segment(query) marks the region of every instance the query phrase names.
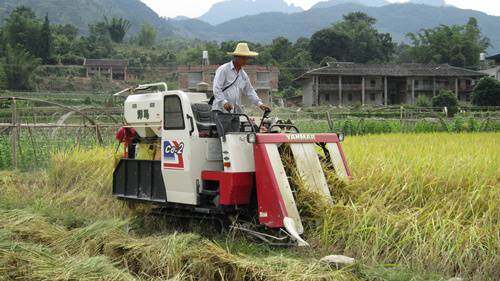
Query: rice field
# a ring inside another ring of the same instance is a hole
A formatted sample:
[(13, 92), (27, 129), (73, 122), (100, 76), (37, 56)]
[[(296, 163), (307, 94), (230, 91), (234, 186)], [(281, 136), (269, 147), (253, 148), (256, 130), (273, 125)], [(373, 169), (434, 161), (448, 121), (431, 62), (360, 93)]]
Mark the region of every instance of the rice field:
[[(28, 173), (0, 171), (0, 280), (447, 280), (452, 277), (460, 277), (466, 280), (497, 280), (500, 275), (500, 133), (431, 133), (427, 134), (393, 134), (349, 137), (343, 145), (355, 179), (345, 184), (329, 178), (335, 203), (333, 207), (314, 209), (315, 201), (300, 204), (301, 211), (307, 215), (306, 239), (312, 244), (311, 248), (278, 249), (256, 244), (238, 233), (222, 234), (205, 230), (207, 226), (196, 222), (186, 231), (176, 223), (147, 215), (147, 209), (131, 211), (110, 195), (114, 148), (99, 148), (69, 152), (59, 152), (53, 155), (47, 169)], [(340, 254), (356, 258), (356, 264), (341, 269), (321, 262), (322, 256)]]

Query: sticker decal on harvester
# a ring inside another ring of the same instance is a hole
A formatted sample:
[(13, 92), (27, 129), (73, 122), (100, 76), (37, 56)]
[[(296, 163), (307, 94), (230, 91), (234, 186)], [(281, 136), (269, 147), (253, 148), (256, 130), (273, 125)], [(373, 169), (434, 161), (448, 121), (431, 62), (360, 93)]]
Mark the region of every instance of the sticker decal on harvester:
[(164, 141), (163, 146), (163, 168), (165, 169), (184, 170), (184, 161), (183, 154), (185, 146), (183, 142), (173, 141)]
[(313, 134), (287, 134), (286, 136), (288, 140), (295, 141), (297, 140), (300, 141), (315, 140), (315, 135)]

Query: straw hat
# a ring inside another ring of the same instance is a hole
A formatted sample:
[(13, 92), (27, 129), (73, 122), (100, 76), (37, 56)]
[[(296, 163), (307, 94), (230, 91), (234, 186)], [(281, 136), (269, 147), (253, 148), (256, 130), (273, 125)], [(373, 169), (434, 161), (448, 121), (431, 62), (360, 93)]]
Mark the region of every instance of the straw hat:
[(247, 43), (238, 43), (234, 52), (229, 52), (228, 55), (238, 56), (247, 57), (255, 57), (259, 55), (257, 52), (250, 51), (250, 50)]

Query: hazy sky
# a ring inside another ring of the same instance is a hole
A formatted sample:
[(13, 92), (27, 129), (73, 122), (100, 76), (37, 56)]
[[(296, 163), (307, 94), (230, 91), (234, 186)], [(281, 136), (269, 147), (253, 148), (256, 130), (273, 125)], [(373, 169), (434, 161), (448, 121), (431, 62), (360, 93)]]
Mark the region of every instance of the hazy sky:
[[(198, 17), (207, 11), (214, 3), (224, 1), (222, 0), (140, 0), (147, 4), (160, 15), (166, 17), (173, 17), (181, 15), (191, 17)], [(500, 16), (500, 0), (446, 0), (447, 4), (453, 5), (461, 8), (479, 10), (491, 15), (496, 15)], [(323, 0), (284, 0), (289, 3), (292, 3), (305, 9), (309, 9), (312, 5)], [(406, 2), (403, 0), (388, 0), (391, 2)]]

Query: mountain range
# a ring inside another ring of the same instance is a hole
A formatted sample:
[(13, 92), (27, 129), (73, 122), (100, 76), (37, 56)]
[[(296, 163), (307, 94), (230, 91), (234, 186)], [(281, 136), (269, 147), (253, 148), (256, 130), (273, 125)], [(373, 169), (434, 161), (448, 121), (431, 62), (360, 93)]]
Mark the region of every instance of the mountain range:
[[(392, 3), (385, 0), (329, 0), (320, 2), (312, 6), (312, 9), (317, 8), (326, 8), (334, 6), (341, 4), (352, 3), (365, 6), (372, 7), (380, 7), (385, 5), (389, 5)], [(421, 4), (440, 7), (441, 6), (445, 6), (446, 4), (445, 0), (410, 0), (406, 3), (415, 4)]]
[[(55, 23), (70, 23), (78, 27), (82, 33), (86, 33), (88, 29), (88, 24), (103, 20), (103, 16), (114, 17), (123, 17), (129, 19), (132, 24), (131, 34), (137, 32), (143, 23), (147, 22), (159, 30), (159, 36), (163, 38), (168, 37), (196, 38), (204, 40), (244, 40), (256, 42), (268, 42), (281, 35), (293, 41), (301, 37), (309, 37), (315, 32), (330, 25), (335, 22), (341, 20), (344, 14), (356, 11), (364, 12), (378, 20), (376, 26), (380, 31), (390, 33), (396, 41), (403, 41), (408, 32), (417, 32), (423, 28), (430, 28), (440, 25), (465, 24), (470, 16), (477, 18), (481, 31), (490, 39), (493, 46), (489, 52), (500, 51), (500, 17), (488, 15), (478, 11), (462, 9), (451, 6), (439, 5), (443, 0), (411, 0), (415, 1), (432, 1), (436, 6), (409, 3), (401, 4), (382, 4), (385, 0), (350, 0), (356, 2), (342, 3), (346, 0), (336, 0), (319, 3), (313, 8), (306, 11), (292, 12), (293, 8), (281, 0), (230, 0), (225, 4), (237, 1), (257, 3), (275, 3), (285, 10), (280, 12), (265, 12), (252, 15), (247, 15), (214, 25), (199, 19), (191, 19), (183, 17), (172, 19), (162, 18), (139, 0), (0, 0), (0, 23), (16, 6), (23, 5), (30, 7), (41, 17), (48, 13), (50, 20)], [(221, 8), (214, 8), (210, 10), (215, 14)], [(288, 8), (280, 5), (285, 4)]]
[(89, 24), (95, 23), (103, 20), (104, 16), (111, 17), (122, 17), (128, 19), (132, 24), (131, 32), (134, 33), (138, 31), (143, 23), (147, 22), (156, 28), (161, 36), (173, 36), (175, 27), (171, 26), (155, 12), (145, 4), (138, 0), (0, 0), (0, 22), (12, 12), (17, 6), (26, 6), (31, 8), (40, 18), (48, 14), (51, 22), (55, 23), (64, 24), (69, 23), (75, 26), (83, 33), (87, 33)]
[(327, 8), (341, 4), (352, 3), (360, 5), (368, 6), (373, 7), (378, 7), (391, 4), (390, 3), (390, 2), (383, 0), (328, 0), (330, 1), (325, 1), (319, 2), (312, 6), (311, 9), (322, 8)]
[(302, 12), (303, 9), (292, 4), (288, 4), (283, 0), (232, 0), (228, 1), (224, 1), (216, 3), (211, 7), (209, 11), (204, 14), (200, 17), (198, 19), (214, 25), (222, 23), (232, 19), (243, 17), (249, 15), (254, 15), (267, 12), (278, 12), (289, 13)]
[(263, 13), (231, 20), (213, 27), (198, 20), (196, 24), (204, 27), (200, 29), (190, 28), (194, 20), (177, 21), (173, 24), (179, 29), (189, 30), (192, 37), (208, 40), (245, 40), (257, 42), (268, 42), (279, 36), (284, 36), (291, 40), (295, 40), (301, 37), (309, 37), (315, 32), (332, 24), (342, 19), (343, 15), (352, 12), (361, 11), (377, 19), (376, 27), (381, 31), (390, 33), (395, 40), (399, 42), (405, 40), (406, 33), (417, 32), (424, 28), (430, 28), (442, 25), (465, 24), (469, 17), (475, 17), (478, 21), (479, 26), (484, 34), (489, 37), (493, 46), (491, 51), (495, 50), (500, 51), (500, 17), (488, 15), (478, 11), (461, 9), (451, 6), (442, 6), (438, 7), (420, 4), (392, 4), (379, 7), (370, 7), (351, 3), (347, 3), (323, 8), (315, 8), (303, 12), (290, 14), (280, 13)]

